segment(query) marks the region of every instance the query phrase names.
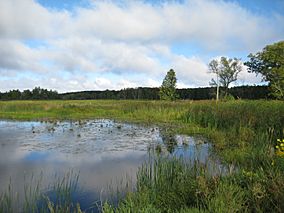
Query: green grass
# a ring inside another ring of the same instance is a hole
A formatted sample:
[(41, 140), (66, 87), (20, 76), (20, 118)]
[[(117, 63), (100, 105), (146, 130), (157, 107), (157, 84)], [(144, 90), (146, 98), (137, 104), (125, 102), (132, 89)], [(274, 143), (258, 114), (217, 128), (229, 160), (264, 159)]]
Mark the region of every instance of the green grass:
[(265, 171), (261, 168), (251, 171), (242, 170), (231, 173), (214, 173), (205, 165), (197, 162), (193, 165), (186, 162), (180, 159), (168, 159), (159, 158), (148, 162), (141, 167), (137, 175), (137, 191), (130, 193), (121, 201), (117, 207), (113, 207), (110, 202), (106, 202), (103, 207), (104, 212), (199, 212), (281, 212), (284, 206), (283, 189), (283, 176), (277, 175), (278, 171), (273, 170)]
[(185, 112), (188, 106), (189, 102), (181, 102), (177, 103), (154, 101), (119, 101), (101, 100), (97, 101), (92, 100), (90, 101), (16, 101), (0, 102), (0, 118), (5, 119), (28, 120), (40, 120), (44, 119), (51, 120), (60, 120), (71, 119), (75, 120), (80, 119), (109, 118), (121, 119), (142, 122), (169, 122), (174, 116), (175, 118), (181, 113), (180, 110)]
[(137, 174), (137, 191), (128, 193), (126, 197), (115, 207), (109, 202), (105, 202), (103, 209), (105, 213), (118, 212), (215, 212), (282, 212), (284, 205), (284, 194), (283, 189), (284, 183), (283, 172), (278, 171), (276, 167), (270, 169), (261, 167), (253, 171), (249, 171), (242, 169), (229, 173), (221, 173), (216, 169), (212, 174), (212, 170), (206, 165), (196, 162), (193, 165), (180, 159), (157, 158), (144, 164), (139, 170)]
[[(195, 134), (201, 134), (209, 138), (213, 145), (213, 150), (227, 165), (235, 165), (237, 169), (232, 173), (225, 175), (212, 175), (208, 174), (207, 168), (199, 164), (193, 167), (185, 162), (173, 159), (166, 159), (144, 164), (138, 172), (137, 192), (131, 192), (119, 203), (118, 207), (112, 207), (110, 203), (106, 203), (103, 208), (105, 212), (281, 212), (284, 208), (284, 158), (275, 155), (275, 147), (277, 139), (283, 139), (284, 129), (284, 101), (267, 101), (263, 100), (253, 101), (240, 100), (223, 102), (207, 101), (178, 101), (174, 102), (158, 101), (129, 101), (93, 100), (91, 101), (22, 101), (0, 102), (0, 119), (29, 120), (73, 120), (103, 118), (117, 119), (123, 121), (136, 122), (146, 124), (154, 124), (168, 128), (174, 133)], [(0, 198), (8, 203), (13, 199), (8, 196)]]

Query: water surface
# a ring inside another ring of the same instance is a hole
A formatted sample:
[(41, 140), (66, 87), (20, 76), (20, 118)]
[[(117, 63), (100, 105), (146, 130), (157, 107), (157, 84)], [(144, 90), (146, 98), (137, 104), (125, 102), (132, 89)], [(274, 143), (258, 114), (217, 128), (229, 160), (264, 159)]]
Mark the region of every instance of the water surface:
[(114, 189), (123, 187), (124, 183), (122, 180), (135, 182), (136, 173), (138, 168), (147, 158), (149, 149), (154, 149), (159, 145), (161, 152), (184, 157), (191, 159), (196, 159), (202, 162), (208, 161), (210, 157), (209, 153), (210, 145), (201, 138), (197, 138), (181, 135), (168, 135), (156, 126), (148, 127), (126, 123), (122, 123), (111, 120), (102, 119), (100, 120), (73, 122), (69, 121), (61, 122), (30, 122), (0, 121), (0, 193), (7, 189), (10, 179), (14, 190), (21, 194), (24, 183), (35, 184), (36, 180), (31, 181), (31, 176), (38, 177), (42, 177), (41, 184), (42, 188), (48, 190), (49, 185), (58, 178), (71, 171), (75, 173), (79, 173), (78, 192), (75, 199), (80, 202), (82, 209), (86, 209), (90, 207), (94, 201), (99, 201), (109, 196), (110, 188)]

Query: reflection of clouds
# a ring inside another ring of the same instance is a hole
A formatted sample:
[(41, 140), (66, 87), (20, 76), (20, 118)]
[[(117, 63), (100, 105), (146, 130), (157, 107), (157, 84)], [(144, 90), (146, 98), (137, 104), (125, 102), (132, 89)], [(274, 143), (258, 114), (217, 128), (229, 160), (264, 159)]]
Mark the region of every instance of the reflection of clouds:
[[(13, 189), (18, 193), (20, 197), (24, 195), (23, 187), (25, 182), (28, 186), (36, 187), (35, 186), (42, 174), (41, 189), (47, 189), (58, 179), (55, 177), (61, 177), (66, 173), (72, 169), (75, 173), (79, 173), (79, 189), (90, 192), (88, 199), (94, 201), (99, 199), (98, 195), (105, 196), (109, 193), (109, 187), (115, 190), (124, 186), (126, 181), (125, 176), (130, 177), (126, 180), (132, 180), (134, 183), (136, 179), (136, 173), (142, 162), (146, 159), (146, 155), (139, 154), (135, 153), (135, 154), (117, 157), (109, 156), (106, 155), (101, 157), (101, 161), (96, 161), (92, 162), (88, 160), (78, 162), (64, 160), (66, 162), (43, 162), (21, 161), (7, 166), (0, 164), (0, 192), (7, 189), (11, 177)], [(33, 181), (30, 180), (33, 175), (35, 177)]]
[(193, 161), (197, 160), (203, 163), (207, 163), (210, 159), (210, 154), (209, 150), (210, 146), (206, 141), (205, 138), (198, 137), (194, 137), (183, 135), (177, 135), (176, 134), (175, 139), (177, 143), (177, 146), (173, 154), (176, 156), (180, 157), (182, 156), (187, 159), (191, 161)]
[[(0, 193), (8, 187), (10, 176), (12, 179), (12, 184), (15, 190), (21, 195), (23, 195), (23, 184), (26, 182), (29, 186), (33, 186), (42, 175), (41, 187), (45, 189), (56, 180), (55, 175), (60, 178), (67, 172), (72, 170), (76, 173), (80, 173), (79, 178), (79, 186), (85, 191), (90, 192), (87, 199), (98, 200), (98, 195), (107, 196), (109, 188), (115, 189), (124, 187), (127, 181), (131, 181), (135, 183), (137, 169), (147, 157), (147, 150), (149, 145), (153, 146), (164, 143), (158, 128), (146, 127), (124, 123), (119, 123), (109, 120), (95, 120), (93, 121), (44, 123), (36, 122), (22, 122), (0, 121)], [(174, 137), (177, 143), (173, 148), (174, 150), (173, 155), (178, 156), (182, 156), (192, 160), (198, 159), (202, 162), (207, 162), (209, 158), (209, 144), (205, 143), (197, 144), (197, 138), (182, 135), (178, 135)], [(32, 175), (36, 178), (31, 180)]]
[[(28, 180), (33, 176), (40, 177), (43, 172), (41, 187), (46, 188), (55, 180), (54, 175), (62, 176), (71, 169), (75, 172), (80, 172), (80, 186), (85, 190), (92, 190), (95, 197), (103, 187), (105, 192), (110, 185), (115, 188), (120, 186), (122, 179), (127, 175), (135, 181), (136, 173), (138, 168), (146, 157), (147, 146), (154, 141), (158, 136), (158, 132), (154, 133), (151, 129), (129, 124), (122, 124), (107, 120), (100, 120), (98, 121), (90, 121), (86, 123), (70, 122), (55, 123), (25, 122), (0, 121), (0, 192), (6, 189), (9, 183), (11, 176), (14, 189), (21, 195), (23, 195), (23, 183)], [(32, 185), (36, 183), (35, 179), (27, 185)]]

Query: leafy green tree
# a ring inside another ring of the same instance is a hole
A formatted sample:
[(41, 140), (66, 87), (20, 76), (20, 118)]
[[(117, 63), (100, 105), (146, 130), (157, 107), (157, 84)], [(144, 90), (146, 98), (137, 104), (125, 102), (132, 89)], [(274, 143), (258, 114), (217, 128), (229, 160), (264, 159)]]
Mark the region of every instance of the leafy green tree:
[(23, 94), (21, 95), (23, 100), (30, 100), (32, 97), (32, 92), (29, 90), (25, 90), (21, 93)]
[(246, 62), (245, 64), (248, 68), (249, 72), (253, 72), (257, 74), (262, 74), (262, 80), (269, 82), (269, 85), (274, 96), (279, 99), (284, 99), (284, 40), (270, 45), (265, 46), (262, 51), (255, 54), (249, 54), (250, 61)]
[[(221, 57), (221, 59), (219, 60), (212, 60), (209, 64), (209, 71), (212, 73), (216, 74), (217, 78), (215, 81), (215, 79), (211, 79), (210, 85), (213, 86), (217, 86), (217, 88), (220, 86), (225, 89), (224, 93), (226, 93), (223, 95), (227, 96), (228, 95), (229, 87), (230, 83), (231, 83), (237, 80), (238, 75), (242, 70), (242, 66), (240, 60), (235, 58), (233, 59), (229, 58), (228, 60), (226, 57)], [(217, 90), (217, 100), (218, 98), (218, 92), (219, 94), (218, 88)]]
[(176, 76), (175, 71), (172, 69), (170, 69), (167, 73), (160, 88), (160, 93), (159, 91), (160, 99), (163, 100), (170, 100), (172, 101), (177, 99), (176, 86), (177, 79)]

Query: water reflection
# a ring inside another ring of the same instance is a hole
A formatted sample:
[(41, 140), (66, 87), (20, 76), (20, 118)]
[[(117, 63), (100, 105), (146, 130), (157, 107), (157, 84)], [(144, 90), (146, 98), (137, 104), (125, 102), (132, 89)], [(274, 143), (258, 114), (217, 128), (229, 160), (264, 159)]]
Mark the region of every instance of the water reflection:
[(76, 172), (80, 172), (79, 185), (80, 191), (75, 196), (76, 202), (79, 201), (83, 209), (89, 208), (94, 202), (109, 196), (110, 191), (109, 188), (115, 189), (120, 187), (124, 187), (126, 181), (136, 182), (136, 173), (141, 163), (147, 159), (147, 150), (160, 146), (163, 153), (170, 153), (175, 156), (180, 156), (191, 159), (197, 159), (203, 162), (209, 161), (209, 143), (204, 143), (204, 139), (200, 138), (200, 143), (196, 143), (197, 139), (192, 137), (172, 134), (173, 132), (161, 130), (156, 127), (144, 127), (142, 126), (102, 119), (102, 120), (81, 121), (73, 122), (24, 122), (0, 121), (0, 193), (7, 188), (11, 177), (13, 187), (20, 195), (23, 194), (23, 184), (28, 176), (34, 175), (35, 177), (43, 173), (41, 184), (42, 188), (47, 189), (53, 180), (55, 180), (54, 175), (62, 176), (67, 172), (71, 170)]

